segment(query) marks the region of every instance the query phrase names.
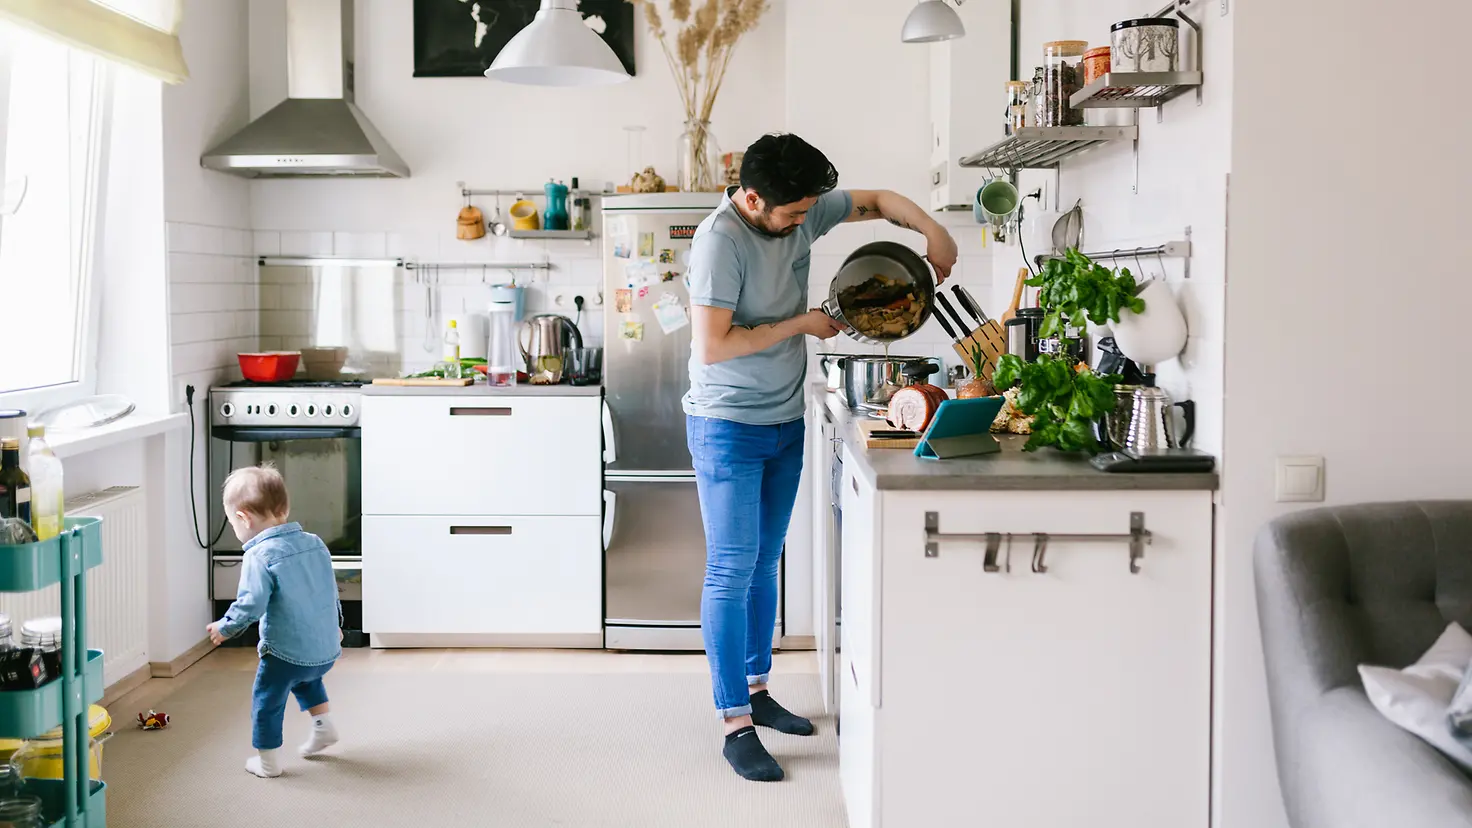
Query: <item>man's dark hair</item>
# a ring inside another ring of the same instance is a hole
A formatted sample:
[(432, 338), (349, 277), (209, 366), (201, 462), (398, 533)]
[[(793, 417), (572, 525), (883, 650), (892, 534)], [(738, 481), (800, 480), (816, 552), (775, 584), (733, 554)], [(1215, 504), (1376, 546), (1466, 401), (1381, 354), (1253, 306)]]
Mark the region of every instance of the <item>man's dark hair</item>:
[(739, 174), (742, 189), (754, 192), (767, 203), (768, 208), (790, 204), (834, 190), (838, 182), (838, 173), (827, 157), (820, 151), (796, 135), (775, 133), (763, 136), (746, 149)]

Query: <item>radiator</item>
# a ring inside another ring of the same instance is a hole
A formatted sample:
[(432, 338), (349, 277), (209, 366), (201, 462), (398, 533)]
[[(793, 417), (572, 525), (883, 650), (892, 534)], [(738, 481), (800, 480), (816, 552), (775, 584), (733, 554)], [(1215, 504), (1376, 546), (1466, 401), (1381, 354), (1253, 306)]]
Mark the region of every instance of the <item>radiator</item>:
[[(148, 664), (148, 535), (145, 492), (141, 487), (114, 487), (72, 498), (64, 503), (67, 517), (102, 517), (103, 564), (87, 573), (87, 647), (104, 651), (104, 683), (109, 686)], [(19, 639), (21, 624), (28, 619), (60, 615), (60, 585), (32, 593), (0, 594), (0, 610), (10, 617), (15, 638)]]

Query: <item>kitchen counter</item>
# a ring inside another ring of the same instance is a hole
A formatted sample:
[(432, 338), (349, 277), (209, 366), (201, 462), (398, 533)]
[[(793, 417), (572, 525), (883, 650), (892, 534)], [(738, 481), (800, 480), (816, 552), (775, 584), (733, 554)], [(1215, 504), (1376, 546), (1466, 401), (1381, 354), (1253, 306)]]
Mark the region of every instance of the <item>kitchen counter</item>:
[(843, 404), (837, 395), (827, 392), (820, 384), (812, 393), (823, 395), (824, 408), (850, 451), (859, 475), (877, 490), (948, 491), (1005, 491), (1216, 490), (1220, 482), (1217, 473), (1105, 473), (1093, 468), (1083, 456), (1046, 449), (1032, 454), (1021, 451), (1028, 438), (1022, 435), (996, 435), (1003, 448), (1000, 454), (940, 461), (918, 458), (909, 449), (868, 449), (857, 425), (858, 417)]
[(498, 396), (533, 397), (596, 397), (602, 394), (601, 385), (585, 386), (574, 386), (566, 384), (548, 385), (519, 384), (513, 387), (499, 387), (479, 383), (462, 387), (448, 386), (395, 386), (367, 384), (362, 387), (362, 393), (367, 396), (477, 396), (494, 397)]

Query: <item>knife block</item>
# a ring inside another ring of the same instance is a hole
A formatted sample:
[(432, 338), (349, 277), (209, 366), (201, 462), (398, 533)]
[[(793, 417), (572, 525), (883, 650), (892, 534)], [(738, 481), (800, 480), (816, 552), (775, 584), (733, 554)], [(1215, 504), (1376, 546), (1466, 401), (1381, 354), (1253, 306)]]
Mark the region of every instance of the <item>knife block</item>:
[(983, 367), (982, 378), (990, 382), (995, 371), (997, 359), (1007, 353), (1006, 336), (1000, 324), (993, 319), (972, 331), (963, 339), (952, 346), (961, 358), (963, 363), (969, 367), (973, 365), (972, 354), (976, 349), (980, 350), (986, 361)]

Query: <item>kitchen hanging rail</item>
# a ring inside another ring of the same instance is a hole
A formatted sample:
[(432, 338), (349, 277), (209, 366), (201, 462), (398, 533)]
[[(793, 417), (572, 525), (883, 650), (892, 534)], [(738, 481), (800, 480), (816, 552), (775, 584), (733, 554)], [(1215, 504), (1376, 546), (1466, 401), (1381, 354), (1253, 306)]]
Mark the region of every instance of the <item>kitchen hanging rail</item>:
[(401, 258), (370, 258), (257, 256), (259, 266), (286, 266), (309, 267), (319, 266), (360, 267), (380, 266), (405, 267), (405, 261)]
[(1011, 171), (1023, 169), (1055, 169), (1065, 159), (1105, 143), (1138, 139), (1138, 126), (1114, 126), (1110, 127), (1025, 127), (1015, 130), (1014, 134), (977, 153), (962, 158), (959, 163), (963, 167), (1001, 169)]
[[(1083, 252), (1084, 256), (1092, 261), (1149, 258), (1185, 258), (1185, 278), (1190, 278), (1190, 260), (1192, 252), (1191, 228), (1187, 227), (1184, 234), (1186, 239), (1168, 241), (1160, 245), (1145, 247), (1124, 248), (1105, 251)], [(1036, 265), (1041, 268), (1047, 260), (1060, 257), (1043, 254), (1033, 257)]]
[(431, 271), (448, 270), (481, 270), (483, 278), (486, 270), (541, 270), (550, 271), (554, 267), (548, 262), (466, 262), (452, 263), (430, 262), (406, 262), (404, 266), (407, 270), (427, 270)]
[[(1031, 571), (1041, 574), (1047, 573), (1046, 557), (1047, 545), (1051, 542), (1086, 543), (1127, 543), (1129, 551), (1129, 568), (1132, 575), (1140, 572), (1145, 546), (1152, 543), (1153, 535), (1145, 526), (1144, 512), (1130, 512), (1129, 533), (950, 533), (941, 533), (938, 512), (925, 512), (925, 558), (938, 558), (940, 542), (984, 543), (986, 548), (983, 564), (984, 571), (994, 573), (1003, 570), (997, 563), (997, 556), (1003, 542), (1007, 542), (1010, 556), (1010, 545), (1015, 538), (1031, 538), (1034, 543)], [(1010, 572), (1010, 561), (1005, 565)]]
[[(461, 198), (468, 198), (480, 196), (505, 196), (512, 197), (521, 196), (529, 198), (534, 197), (545, 197), (545, 192), (542, 186), (532, 188), (512, 189), (485, 189), (465, 188), (462, 183), (460, 187)], [(600, 197), (606, 195), (616, 195), (618, 193), (595, 190), (581, 189), (577, 192), (589, 197)]]

